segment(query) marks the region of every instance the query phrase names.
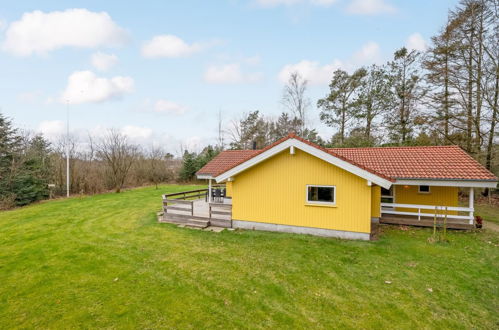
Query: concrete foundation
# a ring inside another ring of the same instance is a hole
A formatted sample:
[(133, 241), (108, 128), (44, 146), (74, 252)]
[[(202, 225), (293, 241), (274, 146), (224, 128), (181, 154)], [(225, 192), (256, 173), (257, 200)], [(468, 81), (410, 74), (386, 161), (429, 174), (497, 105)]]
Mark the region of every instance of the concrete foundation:
[(317, 236), (332, 237), (346, 239), (369, 240), (371, 235), (368, 233), (353, 232), (328, 229), (317, 228), (296, 226), (276, 224), (247, 221), (237, 220), (232, 221), (233, 228), (237, 228), (255, 230), (292, 233), (313, 235)]

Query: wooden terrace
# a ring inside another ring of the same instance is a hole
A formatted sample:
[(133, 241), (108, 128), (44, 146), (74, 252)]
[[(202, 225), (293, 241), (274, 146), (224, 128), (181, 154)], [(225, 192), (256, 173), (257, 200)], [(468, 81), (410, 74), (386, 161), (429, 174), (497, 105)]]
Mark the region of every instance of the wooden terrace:
[(165, 222), (178, 224), (196, 228), (205, 228), (209, 226), (223, 227), (228, 228), (232, 227), (232, 208), (231, 199), (225, 198), (218, 195), (217, 202), (209, 202), (209, 188), (163, 195), (163, 212), (159, 219), (160, 222)]

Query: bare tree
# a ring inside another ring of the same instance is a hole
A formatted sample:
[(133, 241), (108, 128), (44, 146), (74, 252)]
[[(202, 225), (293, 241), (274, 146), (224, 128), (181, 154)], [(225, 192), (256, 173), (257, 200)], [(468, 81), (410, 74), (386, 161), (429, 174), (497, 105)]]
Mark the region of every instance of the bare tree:
[(293, 72), (290, 76), (288, 83), (284, 88), (283, 93), (282, 99), (282, 103), (291, 113), (301, 121), (301, 130), (298, 134), (302, 134), (305, 129), (307, 125), (307, 112), (310, 105), (310, 100), (306, 97), (306, 93), (308, 85), (308, 81), (301, 76), (298, 72)]
[(152, 146), (147, 154), (147, 174), (149, 181), (153, 183), (158, 190), (158, 184), (165, 181), (170, 180), (172, 176), (168, 168), (167, 160), (171, 160), (172, 156), (164, 151), (161, 147)]
[(138, 147), (128, 142), (127, 137), (115, 129), (110, 129), (97, 145), (97, 152), (100, 158), (106, 163), (110, 170), (111, 177), (110, 178), (113, 184), (116, 193), (120, 193), (125, 183), (130, 169), (138, 156)]

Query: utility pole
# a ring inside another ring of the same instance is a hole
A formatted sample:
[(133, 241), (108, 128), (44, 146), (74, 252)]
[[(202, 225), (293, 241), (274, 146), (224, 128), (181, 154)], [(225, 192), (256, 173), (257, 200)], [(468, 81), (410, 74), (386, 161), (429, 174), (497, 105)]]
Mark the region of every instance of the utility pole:
[(67, 128), (66, 143), (66, 183), (67, 197), (71, 196), (70, 195), (70, 167), (69, 160), (70, 156), (69, 137), (69, 100), (66, 100), (67, 123), (66, 124)]

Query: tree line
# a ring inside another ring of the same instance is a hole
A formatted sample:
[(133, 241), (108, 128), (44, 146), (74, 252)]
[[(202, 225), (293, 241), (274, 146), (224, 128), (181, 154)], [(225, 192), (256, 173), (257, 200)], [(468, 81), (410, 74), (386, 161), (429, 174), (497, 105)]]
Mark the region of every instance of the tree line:
[(0, 113), (0, 209), (6, 209), (27, 204), (51, 197), (66, 195), (66, 160), (69, 153), (70, 173), (70, 194), (93, 194), (108, 191), (120, 192), (124, 187), (132, 187), (150, 184), (156, 185), (177, 180), (180, 166), (180, 161), (159, 147), (143, 148), (130, 142), (125, 135), (114, 129), (107, 130), (101, 138), (94, 140), (91, 136), (84, 144), (71, 137), (63, 137), (54, 143), (49, 143), (43, 136), (14, 128), (11, 121)]

